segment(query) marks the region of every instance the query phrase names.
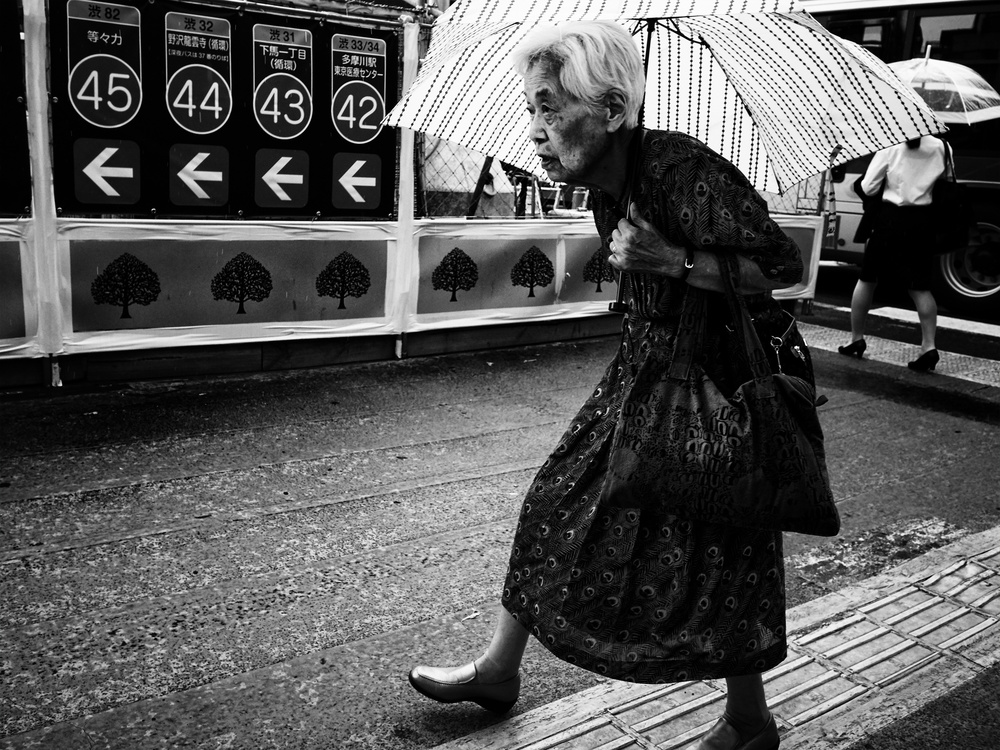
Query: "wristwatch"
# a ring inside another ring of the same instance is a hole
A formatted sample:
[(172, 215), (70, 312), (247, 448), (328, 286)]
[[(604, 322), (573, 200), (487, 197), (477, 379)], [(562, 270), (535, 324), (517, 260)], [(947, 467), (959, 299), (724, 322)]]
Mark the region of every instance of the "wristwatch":
[(678, 277), (681, 282), (686, 281), (691, 271), (694, 267), (694, 252), (692, 248), (686, 247), (685, 249), (686, 253), (682, 271), (679, 277)]

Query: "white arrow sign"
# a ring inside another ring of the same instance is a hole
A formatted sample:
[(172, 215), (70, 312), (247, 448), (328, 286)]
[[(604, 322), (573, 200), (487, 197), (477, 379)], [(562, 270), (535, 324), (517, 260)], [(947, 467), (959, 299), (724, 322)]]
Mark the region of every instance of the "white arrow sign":
[(292, 157), (282, 157), (263, 175), (262, 179), (280, 200), (287, 201), (291, 200), (291, 198), (280, 185), (285, 184), (294, 184), (299, 185), (303, 184), (303, 175), (299, 174), (281, 174), (281, 170), (291, 161)]
[(377, 183), (376, 177), (358, 177), (357, 172), (367, 163), (363, 160), (357, 160), (345, 173), (339, 180), (340, 183), (345, 189), (355, 202), (363, 203), (366, 201), (356, 187), (375, 187)]
[(199, 199), (209, 199), (209, 195), (198, 183), (197, 181), (220, 182), (224, 179), (221, 171), (198, 171), (198, 167), (210, 154), (206, 152), (199, 152), (178, 172), (178, 176)]
[(104, 166), (107, 161), (117, 153), (119, 149), (115, 147), (109, 147), (104, 149), (83, 169), (83, 173), (88, 177), (109, 197), (119, 197), (119, 193), (105, 178), (133, 178), (133, 171), (132, 167), (108, 167)]

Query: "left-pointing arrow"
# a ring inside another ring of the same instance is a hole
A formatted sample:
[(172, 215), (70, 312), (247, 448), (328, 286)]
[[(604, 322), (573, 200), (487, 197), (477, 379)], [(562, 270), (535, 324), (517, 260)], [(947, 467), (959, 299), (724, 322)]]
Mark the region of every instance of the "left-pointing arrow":
[(82, 170), (84, 174), (88, 177), (109, 197), (119, 197), (119, 192), (105, 178), (132, 178), (134, 173), (132, 167), (105, 167), (106, 162), (117, 153), (119, 149), (115, 147), (106, 147)]
[(208, 182), (222, 182), (223, 176), (222, 171), (213, 171), (197, 170), (201, 164), (210, 154), (206, 152), (199, 152), (178, 172), (178, 176), (191, 191), (200, 199), (210, 199), (209, 195), (198, 183), (199, 181)]
[(365, 166), (366, 162), (363, 160), (357, 160), (352, 165), (339, 180), (341, 184), (355, 202), (361, 203), (365, 202), (364, 196), (357, 190), (357, 187), (374, 187), (378, 184), (376, 178), (365, 176), (358, 176), (358, 172)]
[(281, 171), (292, 159), (291, 157), (280, 157), (274, 165), (263, 175), (262, 179), (281, 201), (290, 201), (291, 198), (280, 185), (284, 184), (291, 184), (302, 185), (305, 177), (301, 174), (282, 174)]

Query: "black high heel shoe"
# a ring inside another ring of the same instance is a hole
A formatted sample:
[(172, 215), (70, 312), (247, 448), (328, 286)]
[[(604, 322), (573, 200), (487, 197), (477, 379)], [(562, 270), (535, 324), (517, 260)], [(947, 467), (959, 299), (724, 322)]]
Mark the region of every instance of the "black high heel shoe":
[(864, 339), (860, 339), (848, 345), (838, 347), (838, 352), (844, 355), (857, 357), (859, 360), (863, 358), (863, 354), (867, 347), (867, 345)]
[(930, 370), (934, 370), (936, 365), (940, 359), (937, 349), (931, 349), (918, 357), (917, 359), (908, 363), (909, 369), (919, 372), (926, 372)]

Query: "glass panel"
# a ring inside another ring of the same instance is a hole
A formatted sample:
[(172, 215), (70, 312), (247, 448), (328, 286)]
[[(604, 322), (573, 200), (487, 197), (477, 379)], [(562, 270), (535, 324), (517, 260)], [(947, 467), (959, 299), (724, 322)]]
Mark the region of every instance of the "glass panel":
[[(932, 58), (959, 63), (973, 69), (995, 88), (1000, 89), (1000, 6), (993, 3), (974, 6), (975, 12), (945, 12), (918, 8), (915, 15), (916, 23), (914, 43), (914, 56), (923, 56), (930, 44)], [(991, 120), (971, 126), (951, 125), (946, 137), (954, 149), (957, 172), (960, 178), (993, 181), (1000, 181), (1000, 159), (997, 154), (1000, 141), (1000, 120)]]
[(834, 34), (859, 44), (884, 61), (896, 60), (901, 41), (901, 35), (898, 31), (899, 26), (893, 16), (872, 16), (843, 15), (839, 14), (835, 17), (820, 15), (816, 18)]

